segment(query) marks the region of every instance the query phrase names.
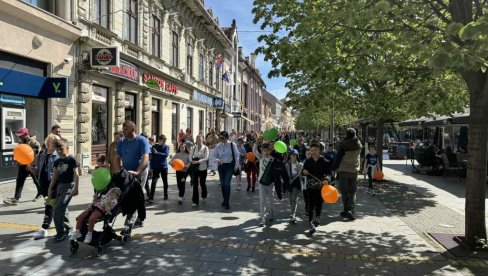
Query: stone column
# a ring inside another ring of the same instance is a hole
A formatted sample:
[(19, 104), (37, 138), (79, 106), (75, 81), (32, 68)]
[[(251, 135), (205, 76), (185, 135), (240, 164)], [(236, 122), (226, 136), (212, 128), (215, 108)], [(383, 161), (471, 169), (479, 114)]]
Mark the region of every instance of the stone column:
[[(91, 155), (91, 142), (90, 138), (91, 130), (91, 87), (92, 89), (91, 83), (85, 82), (80, 84), (80, 87), (78, 92), (77, 117), (77, 132), (76, 139), (78, 151), (80, 153)], [(83, 164), (84, 168), (90, 164)], [(90, 160), (89, 156), (87, 160)]]
[(115, 94), (114, 117), (114, 125), (115, 131), (123, 130), (122, 129), (122, 124), (124, 123), (125, 119), (125, 88), (123, 83), (117, 83), (116, 86)]
[(141, 129), (142, 131), (150, 136), (152, 135), (151, 130), (151, 120), (152, 98), (149, 91), (145, 90), (142, 95), (143, 99), (142, 125)]

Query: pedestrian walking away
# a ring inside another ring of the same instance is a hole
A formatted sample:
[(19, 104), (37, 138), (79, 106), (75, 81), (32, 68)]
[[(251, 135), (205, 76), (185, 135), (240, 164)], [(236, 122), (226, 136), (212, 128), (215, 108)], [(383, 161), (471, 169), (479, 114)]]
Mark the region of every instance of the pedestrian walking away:
[(293, 149), (289, 155), (289, 161), (285, 164), (286, 170), (290, 179), (290, 185), (288, 185), (289, 196), (290, 202), (290, 223), (296, 223), (297, 221), (296, 213), (297, 209), (297, 202), (298, 196), (302, 190), (302, 179), (301, 174), (303, 169), (303, 165), (300, 161), (299, 154), (297, 150)]
[(191, 161), (190, 171), (193, 190), (192, 202), (192, 206), (195, 207), (199, 205), (199, 201), (200, 197), (199, 188), (201, 189), (201, 197), (204, 201), (207, 197), (207, 188), (206, 184), (207, 172), (207, 163), (209, 155), (209, 150), (207, 146), (203, 145), (203, 138), (200, 134), (196, 138), (196, 145), (192, 148), (190, 152)]
[(226, 131), (222, 131), (219, 136), (220, 143), (216, 146), (214, 154), (218, 164), (219, 179), (220, 181), (223, 199), (222, 206), (226, 208), (226, 209), (230, 209), (230, 200), (231, 182), (233, 174), (238, 170), (239, 162), (239, 152), (235, 143), (229, 141), (229, 135)]
[[(121, 171), (121, 161), (123, 165), (122, 167), (130, 173), (136, 175), (140, 182), (141, 189), (143, 189), (147, 179), (149, 168), (148, 164), (149, 162), (150, 147), (148, 139), (140, 135), (136, 134), (136, 126), (134, 122), (130, 121), (125, 121), (123, 125), (123, 131), (124, 137), (117, 145), (117, 149), (115, 159), (115, 171)], [(133, 214), (127, 216), (125, 223), (126, 229), (131, 229), (130, 225), (137, 227), (141, 227), (145, 218), (145, 212), (138, 210), (137, 215)]]
[(353, 128), (346, 129), (346, 136), (339, 144), (336, 159), (334, 163), (333, 170), (337, 172), (337, 181), (341, 192), (344, 210), (339, 214), (343, 217), (350, 220), (354, 220), (354, 210), (357, 187), (357, 179), (359, 170), (360, 162), (361, 143), (357, 137), (356, 132)]
[(24, 165), (18, 164), (18, 171), (16, 180), (15, 193), (13, 198), (8, 198), (4, 200), (4, 203), (10, 205), (17, 205), (21, 197), (22, 192), (25, 181), (28, 176), (32, 176), (31, 177), (36, 187), (37, 191), (34, 201), (43, 199), (42, 193), (40, 187), (38, 180), (34, 172), (35, 172), (34, 164), (38, 154), (40, 150), (40, 144), (33, 138), (29, 134), (29, 130), (26, 128), (20, 128), (16, 134), (16, 135), (20, 140), (20, 144), (26, 144), (31, 147), (34, 152), (34, 160), (32, 164)]

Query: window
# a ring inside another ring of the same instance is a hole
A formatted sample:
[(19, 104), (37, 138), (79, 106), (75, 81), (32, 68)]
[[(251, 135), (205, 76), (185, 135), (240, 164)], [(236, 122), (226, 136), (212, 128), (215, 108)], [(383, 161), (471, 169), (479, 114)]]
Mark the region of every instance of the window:
[(138, 1), (136, 0), (125, 0), (125, 7), (126, 7), (124, 19), (125, 20), (124, 25), (124, 32), (125, 36), (124, 38), (135, 44), (137, 44), (137, 21), (138, 17), (137, 13), (138, 9)]
[(208, 84), (209, 86), (213, 86), (213, 64), (211, 60), (209, 63), (209, 69)]
[(193, 46), (191, 42), (187, 44), (187, 56), (186, 71), (188, 75), (192, 76), (193, 74)]
[(129, 120), (135, 123), (137, 122), (136, 119), (136, 113), (137, 115), (136, 108), (136, 99), (135, 101), (136, 95), (127, 93), (125, 95), (125, 120)]
[(193, 124), (192, 126), (193, 118), (193, 108), (187, 107), (187, 128), (190, 128), (188, 129), (193, 130)]
[(92, 0), (93, 5), (93, 22), (94, 22), (104, 28), (109, 29), (110, 24), (109, 19), (110, 9), (109, 5), (109, 0)]
[(161, 55), (161, 37), (160, 33), (161, 27), (161, 22), (159, 18), (153, 14), (152, 19), (152, 54), (160, 59)]
[(172, 65), (175, 67), (179, 67), (179, 35), (174, 30), (172, 33)]
[(152, 99), (152, 118), (151, 135), (155, 135), (157, 136), (161, 134), (160, 131), (160, 100), (156, 99)]
[(202, 131), (203, 134), (204, 130), (204, 112), (205, 111), (201, 110), (199, 112), (198, 110), (199, 116), (199, 131)]
[(178, 128), (179, 110), (179, 105), (176, 103), (172, 103), (172, 140), (175, 145), (179, 142), (177, 142), (178, 134)]
[(204, 56), (201, 52), (199, 55), (199, 78), (201, 82), (203, 82), (205, 81), (204, 70)]
[(243, 86), (243, 97), (244, 107), (247, 108), (248, 108), (248, 87), (246, 83), (244, 83)]

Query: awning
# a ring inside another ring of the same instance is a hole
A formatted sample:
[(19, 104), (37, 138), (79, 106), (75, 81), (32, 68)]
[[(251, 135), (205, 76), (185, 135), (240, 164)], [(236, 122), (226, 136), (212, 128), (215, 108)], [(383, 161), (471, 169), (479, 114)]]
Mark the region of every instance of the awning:
[(402, 127), (409, 127), (422, 125), (425, 121), (431, 120), (424, 117), (421, 118), (413, 119), (400, 122), (399, 121), (399, 126)]
[(450, 123), (450, 119), (451, 117), (446, 116), (442, 116), (440, 117), (434, 118), (431, 120), (424, 123), (425, 126), (442, 126), (446, 125)]
[(246, 117), (242, 115), (241, 114), (241, 118), (242, 118), (250, 123), (250, 125), (254, 125), (255, 123), (255, 122)]
[(464, 114), (460, 114), (454, 115), (451, 119), (451, 124), (462, 125), (467, 125), (469, 120), (469, 113), (462, 113)]

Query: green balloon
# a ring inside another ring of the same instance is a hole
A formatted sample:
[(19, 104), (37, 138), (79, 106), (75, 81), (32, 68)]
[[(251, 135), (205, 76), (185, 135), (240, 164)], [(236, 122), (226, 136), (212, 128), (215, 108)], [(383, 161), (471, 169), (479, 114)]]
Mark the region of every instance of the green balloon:
[(276, 128), (272, 128), (271, 130), (270, 128), (270, 133), (276, 138), (278, 137), (279, 133), (279, 132)]
[(54, 198), (50, 198), (52, 199), (48, 199), (46, 203), (46, 204), (52, 206), (53, 208), (56, 204), (56, 199)]
[(274, 140), (275, 138), (272, 133), (268, 130), (266, 130), (263, 134), (263, 138), (266, 140)]
[(274, 149), (279, 153), (286, 153), (287, 149), (287, 148), (286, 144), (282, 141), (278, 141), (274, 143)]
[(106, 168), (98, 168), (93, 172), (92, 177), (92, 184), (95, 189), (95, 190), (99, 191), (104, 189), (107, 187), (111, 180), (111, 176), (110, 171)]
[(296, 145), (297, 145), (297, 140), (293, 138), (293, 139), (290, 140), (290, 146), (292, 146), (292, 147)]

